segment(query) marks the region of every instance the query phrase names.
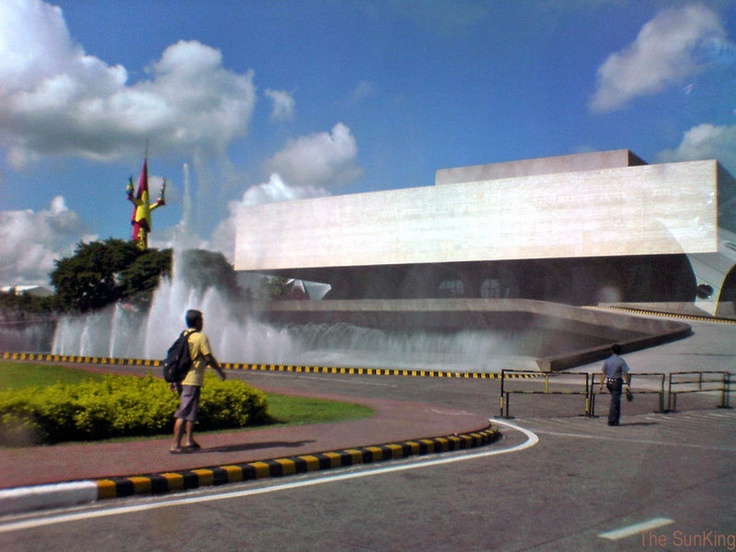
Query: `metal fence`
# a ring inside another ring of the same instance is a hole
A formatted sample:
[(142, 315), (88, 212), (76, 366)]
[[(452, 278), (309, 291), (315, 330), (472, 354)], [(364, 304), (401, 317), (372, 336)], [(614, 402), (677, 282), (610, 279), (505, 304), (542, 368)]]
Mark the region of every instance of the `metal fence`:
[(692, 371), (688, 372), (675, 372), (670, 374), (668, 380), (668, 402), (667, 411), (676, 411), (677, 396), (681, 394), (708, 392), (721, 392), (721, 397), (720, 408), (730, 408), (730, 399), (731, 385), (736, 383), (736, 379), (727, 371)]
[[(581, 372), (540, 372), (516, 370), (502, 370), (500, 380), (500, 417), (510, 418), (510, 400), (512, 395), (562, 395), (579, 398), (582, 406), (581, 416), (594, 417), (596, 398), (603, 374), (599, 373)], [(688, 393), (720, 393), (720, 401), (716, 406), (720, 408), (730, 408), (730, 396), (733, 386), (736, 382), (736, 376), (726, 371), (690, 371), (692, 372), (654, 373), (632, 373), (632, 381), (635, 385), (635, 395), (657, 395), (658, 408), (655, 412), (666, 413), (676, 411), (678, 395)]]
[[(510, 399), (511, 395), (565, 395), (573, 397), (582, 397), (583, 407), (583, 415), (589, 415), (590, 407), (590, 400), (591, 378), (589, 373), (573, 372), (547, 372), (512, 370), (502, 370), (500, 381), (501, 394), (500, 401), (500, 417), (509, 418)], [(554, 391), (550, 386), (551, 380), (561, 380), (565, 376), (565, 388), (560, 388), (556, 382)]]

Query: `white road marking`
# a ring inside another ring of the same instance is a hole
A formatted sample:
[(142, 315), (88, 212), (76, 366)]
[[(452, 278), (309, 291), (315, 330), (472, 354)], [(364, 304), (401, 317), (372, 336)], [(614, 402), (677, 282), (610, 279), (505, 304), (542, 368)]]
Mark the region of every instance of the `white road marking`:
[(620, 442), (638, 443), (651, 445), (666, 446), (675, 446), (681, 448), (691, 448), (711, 450), (730, 451), (736, 451), (736, 446), (718, 446), (691, 444), (674, 441), (662, 441), (613, 437), (602, 435), (594, 435), (578, 433), (560, 432), (541, 430), (537, 429), (536, 432), (543, 435), (549, 435), (570, 438), (574, 438), (600, 440)]
[(598, 537), (610, 540), (618, 540), (639, 534), (645, 531), (649, 531), (674, 523), (674, 520), (667, 518), (653, 518), (653, 519), (642, 522), (614, 530), (599, 534)]
[[(344, 473), (339, 472), (308, 480), (287, 482), (257, 489), (245, 489), (208, 495), (200, 495), (166, 499), (160, 502), (108, 508), (94, 511), (57, 514), (0, 524), (0, 533), (31, 529), (55, 524), (89, 520), (96, 518), (115, 516), (190, 504), (197, 504), (272, 493), (385, 474), (454, 463), (481, 458), (522, 451), (537, 444), (540, 439), (531, 431), (502, 420), (490, 419), (490, 423), (507, 427), (522, 433), (528, 438), (520, 444), (508, 448), (486, 450), (465, 455), (430, 458), (404, 464), (388, 465), (376, 468)], [(204, 490), (212, 492), (212, 487)]]

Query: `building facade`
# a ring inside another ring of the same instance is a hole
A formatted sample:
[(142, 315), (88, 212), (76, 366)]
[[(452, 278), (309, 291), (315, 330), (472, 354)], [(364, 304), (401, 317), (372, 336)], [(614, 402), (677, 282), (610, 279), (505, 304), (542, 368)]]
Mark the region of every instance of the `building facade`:
[(607, 303), (647, 303), (693, 305), (713, 315), (733, 315), (736, 296), (736, 214), (736, 180), (714, 160), (650, 165), (626, 149), (438, 170), (434, 186), (319, 198), (242, 208), (237, 224), (235, 270), (328, 283), (331, 288), (325, 299), (502, 298), (534, 299), (576, 305)]

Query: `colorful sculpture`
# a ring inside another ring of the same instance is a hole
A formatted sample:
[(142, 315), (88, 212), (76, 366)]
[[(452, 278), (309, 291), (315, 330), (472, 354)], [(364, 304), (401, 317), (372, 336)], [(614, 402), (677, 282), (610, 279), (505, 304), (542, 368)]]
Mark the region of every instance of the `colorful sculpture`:
[(148, 248), (148, 234), (151, 232), (152, 222), (151, 212), (161, 206), (165, 205), (165, 193), (166, 181), (164, 180), (158, 199), (155, 203), (149, 204), (148, 177), (147, 158), (145, 158), (138, 185), (138, 191), (134, 194), (133, 180), (131, 176), (127, 186), (127, 197), (134, 205), (131, 221), (133, 228), (131, 241), (134, 241), (139, 249), (144, 250)]

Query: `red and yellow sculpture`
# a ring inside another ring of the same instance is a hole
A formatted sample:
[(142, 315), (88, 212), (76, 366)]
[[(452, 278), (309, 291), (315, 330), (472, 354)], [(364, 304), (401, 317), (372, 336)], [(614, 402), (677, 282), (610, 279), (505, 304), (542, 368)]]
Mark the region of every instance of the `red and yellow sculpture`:
[(131, 240), (134, 241), (139, 249), (144, 250), (148, 248), (148, 234), (151, 232), (152, 222), (151, 212), (161, 206), (165, 205), (165, 193), (166, 181), (164, 180), (159, 196), (156, 202), (149, 204), (148, 178), (147, 159), (145, 159), (139, 180), (137, 192), (134, 195), (134, 188), (132, 176), (129, 180), (127, 187), (127, 197), (134, 205), (131, 221), (133, 227)]

